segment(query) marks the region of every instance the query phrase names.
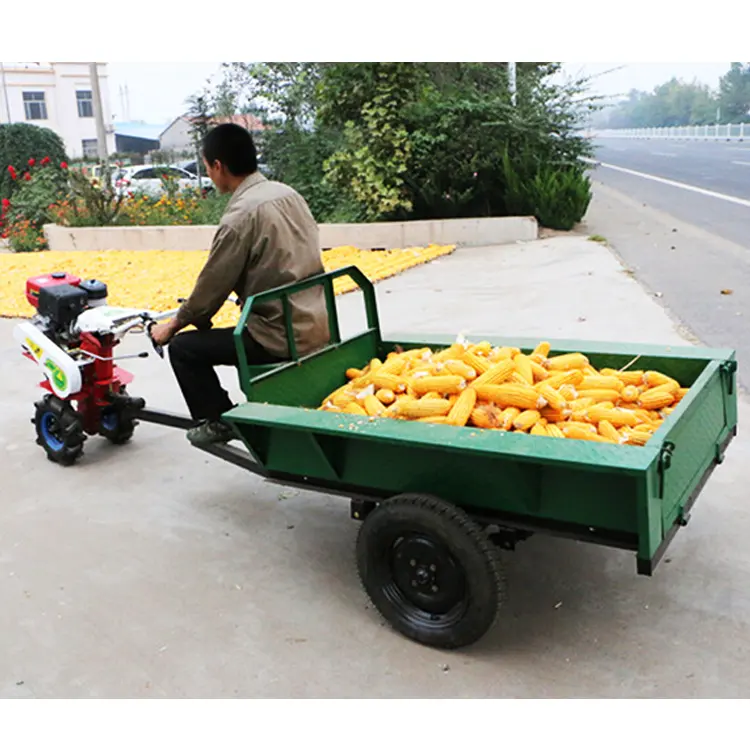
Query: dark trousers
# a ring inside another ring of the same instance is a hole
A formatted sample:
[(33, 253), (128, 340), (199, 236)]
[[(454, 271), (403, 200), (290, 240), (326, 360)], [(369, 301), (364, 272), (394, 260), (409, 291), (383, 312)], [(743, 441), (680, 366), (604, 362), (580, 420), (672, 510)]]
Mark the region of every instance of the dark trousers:
[[(220, 416), (234, 406), (227, 392), (222, 386), (214, 367), (219, 366), (239, 366), (233, 335), (234, 328), (218, 328), (183, 332), (174, 337), (169, 344), (169, 355), (171, 364), (191, 416), (195, 420), (218, 420)], [(245, 341), (248, 363), (252, 365), (274, 363), (282, 360), (269, 354), (245, 330)]]

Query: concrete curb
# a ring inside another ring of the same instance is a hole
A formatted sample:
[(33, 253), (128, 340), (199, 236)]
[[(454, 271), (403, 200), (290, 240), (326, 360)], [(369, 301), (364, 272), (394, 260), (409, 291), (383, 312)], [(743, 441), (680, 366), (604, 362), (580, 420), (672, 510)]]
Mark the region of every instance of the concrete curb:
[[(537, 222), (533, 217), (492, 217), (486, 218), (373, 223), (369, 224), (319, 224), (321, 249), (348, 245), (369, 249), (385, 249), (424, 246), (431, 244), (474, 246), (496, 245), (537, 239), (539, 230)], [(71, 228), (51, 224), (44, 226), (44, 232), (51, 251), (154, 250), (206, 250), (210, 247), (216, 226), (160, 226)]]

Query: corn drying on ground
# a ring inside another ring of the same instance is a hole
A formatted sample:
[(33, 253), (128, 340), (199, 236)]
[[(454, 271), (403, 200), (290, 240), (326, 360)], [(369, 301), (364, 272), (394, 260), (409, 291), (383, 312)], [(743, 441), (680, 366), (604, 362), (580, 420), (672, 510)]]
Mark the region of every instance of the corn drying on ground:
[[(22, 254), (0, 254), (0, 317), (31, 317), (33, 312), (24, 295), (26, 278), (47, 272), (66, 271), (82, 278), (95, 278), (107, 283), (109, 292), (109, 305), (139, 307), (160, 311), (176, 307), (178, 298), (188, 295), (208, 255), (208, 251), (154, 251), (50, 252)], [(453, 252), (455, 245), (429, 245), (431, 246), (379, 251), (368, 251), (349, 246), (333, 248), (322, 253), (326, 270), (330, 271), (349, 265), (357, 265), (371, 281), (376, 282)], [(214, 319), (214, 326), (234, 325), (239, 315), (237, 306), (227, 302)], [(342, 294), (355, 290), (357, 286), (346, 277), (334, 281), (335, 293)]]
[(347, 382), (323, 400), (319, 410), (378, 418), (386, 418), (526, 433), (540, 437), (567, 438), (614, 444), (644, 445), (689, 390), (671, 377), (657, 371), (595, 369), (582, 353), (569, 353), (550, 356), (549, 342), (541, 342), (532, 352), (524, 353), (514, 347), (494, 347), (488, 342), (473, 344), (461, 341), (436, 353), (427, 348), (389, 353), (384, 362), (374, 358), (361, 369), (351, 368), (345, 372)]

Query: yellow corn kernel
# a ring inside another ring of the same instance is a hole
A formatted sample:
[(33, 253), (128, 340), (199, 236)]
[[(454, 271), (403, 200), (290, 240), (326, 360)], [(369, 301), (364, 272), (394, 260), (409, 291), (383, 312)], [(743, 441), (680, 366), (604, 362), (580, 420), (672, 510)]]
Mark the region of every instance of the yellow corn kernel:
[(639, 399), (640, 393), (637, 387), (633, 385), (628, 385), (622, 388), (621, 395), (621, 400), (627, 403), (634, 403)]
[(541, 341), (535, 348), (532, 353), (534, 355), (539, 355), (545, 358), (548, 357), (551, 347), (550, 343), (546, 341)]
[(517, 371), (529, 385), (533, 385), (534, 381), (534, 376), (530, 361), (526, 355), (522, 354), (517, 354), (513, 360)]
[(521, 410), (516, 407), (508, 407), (502, 411), (500, 418), (500, 429), (505, 430), (510, 430), (513, 425), (514, 420), (521, 414)]
[(689, 391), (689, 388), (680, 388), (674, 395), (675, 399), (674, 400), (674, 404), (679, 403)]
[(549, 436), (548, 430), (546, 426), (540, 422), (536, 422), (538, 423), (534, 424), (530, 431), (530, 435), (543, 436)]
[(649, 411), (655, 411), (671, 405), (674, 401), (674, 397), (671, 393), (664, 391), (655, 391), (652, 389), (641, 394), (639, 402), (641, 407)]
[(577, 397), (577, 391), (574, 385), (568, 384), (562, 384), (557, 390), (560, 394), (565, 400), (570, 402), (574, 401)]
[(398, 402), (398, 415), (404, 417), (414, 419), (422, 417), (441, 416), (446, 416), (449, 412), (451, 408), (451, 403), (446, 399), (421, 399)]
[(392, 404), (395, 400), (395, 395), (393, 391), (389, 389), (380, 389), (374, 394), (382, 404), (388, 405)]
[(466, 383), (464, 379), (458, 375), (444, 375), (440, 376), (429, 376), (421, 378), (414, 378), (411, 383), (412, 387), (417, 395), (423, 395), (432, 391), (442, 394), (449, 394), (458, 393), (465, 387)]
[(385, 407), (375, 395), (367, 395), (363, 402), (364, 409), (369, 416), (380, 416), (385, 411)]
[(594, 389), (586, 390), (580, 389), (578, 393), (579, 398), (589, 398), (594, 400), (594, 402), (614, 402), (618, 401), (620, 396), (619, 391), (610, 389)]
[(499, 384), (508, 380), (515, 371), (515, 365), (512, 359), (505, 359), (494, 365), (472, 382), (473, 386), (488, 384)]
[(523, 409), (535, 409), (543, 407), (546, 403), (532, 386), (512, 383), (505, 383), (497, 385), (489, 385), (475, 386), (478, 395), (481, 400), (487, 400), (504, 407), (514, 406)]
[(633, 411), (620, 409), (603, 408), (599, 406), (595, 406), (588, 409), (587, 418), (592, 422), (598, 422), (605, 420), (609, 422), (614, 426), (618, 428), (624, 426), (635, 426), (639, 420), (637, 416)]
[(589, 430), (584, 427), (574, 424), (567, 424), (562, 427), (563, 434), (566, 438), (587, 440), (588, 441), (608, 443), (612, 443), (613, 440), (600, 435), (595, 431)]
[(477, 374), (478, 376), (483, 374), (489, 370), (491, 366), (490, 361), (480, 356), (471, 351), (467, 351), (461, 358), (463, 362), (473, 369)]
[(551, 374), (547, 381), (554, 389), (564, 385), (569, 385), (578, 386), (583, 380), (584, 376), (581, 370), (568, 370), (568, 371)]
[(535, 361), (529, 357), (529, 360), (534, 379), (536, 382), (540, 382), (546, 380), (550, 377), (550, 373), (545, 368), (542, 364)]
[(599, 434), (603, 436), (614, 440), (619, 442), (620, 438), (620, 435), (615, 427), (607, 420), (601, 420), (598, 425)]
[(567, 407), (567, 400), (553, 388), (543, 382), (537, 387), (538, 391), (552, 409), (558, 410), (562, 410)]
[(548, 435), (551, 437), (560, 438), (564, 438), (565, 436), (563, 432), (557, 424), (553, 423), (546, 424)]
[(477, 394), (475, 390), (471, 387), (465, 389), (457, 399), (451, 408), (447, 418), (447, 423), (456, 426), (462, 427), (466, 425), (476, 404)]
[(569, 353), (552, 357), (547, 360), (547, 369), (558, 371), (566, 371), (572, 369), (582, 369), (589, 365), (589, 361), (587, 357), (580, 353)]
[(364, 416), (367, 416), (367, 413), (364, 408), (355, 402), (351, 402), (342, 410), (346, 413)]
[(372, 383), (376, 389), (387, 389), (396, 392), (403, 392), (406, 388), (406, 381), (402, 376), (398, 376), (391, 373), (382, 373), (378, 372), (372, 375)]
[(516, 430), (525, 432), (529, 430), (541, 419), (541, 415), (539, 411), (534, 409), (529, 409), (521, 412), (513, 421), (513, 426)]
[(346, 377), (351, 380), (352, 379), (359, 378), (364, 375), (364, 371), (356, 368), (350, 368), (346, 370)]
[(471, 367), (462, 361), (460, 360), (447, 360), (444, 364), (445, 369), (451, 374), (460, 376), (463, 379), (467, 381), (471, 381), (477, 378), (477, 372)]
[(619, 378), (613, 377), (594, 375), (587, 375), (583, 380), (579, 386), (581, 390), (588, 390), (592, 389), (597, 390), (603, 389), (608, 390), (614, 390), (619, 392), (623, 390), (623, 383)]
[(502, 423), (501, 420), (502, 411), (492, 404), (483, 404), (474, 408), (470, 416), (470, 421), (473, 426), (485, 429), (499, 429)]
[(545, 407), (539, 411), (541, 411), (542, 417), (551, 423), (556, 423), (563, 422), (571, 416), (571, 412), (570, 409), (566, 408), (562, 410), (557, 410), (550, 407)]

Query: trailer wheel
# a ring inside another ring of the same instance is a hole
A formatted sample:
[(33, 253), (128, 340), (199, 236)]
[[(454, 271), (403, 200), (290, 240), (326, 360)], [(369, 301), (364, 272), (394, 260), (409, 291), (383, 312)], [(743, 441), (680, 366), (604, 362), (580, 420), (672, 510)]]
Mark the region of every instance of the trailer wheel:
[(37, 435), (37, 442), (45, 451), (50, 460), (59, 464), (67, 466), (76, 462), (83, 452), (83, 445), (85, 438), (80, 419), (70, 404), (48, 394), (36, 404), (34, 422)]
[(499, 550), (465, 512), (451, 504), (431, 496), (404, 494), (382, 502), (362, 523), (357, 540), (357, 565), (362, 584), (375, 607), (394, 629), (411, 639), (428, 646), (446, 649), (465, 647), (479, 640), (493, 625), (505, 596), (505, 583)]
[(101, 435), (115, 445), (121, 445), (127, 443), (132, 437), (137, 423), (135, 419), (131, 416), (124, 414), (123, 410), (116, 407), (108, 407), (102, 411), (99, 431)]

